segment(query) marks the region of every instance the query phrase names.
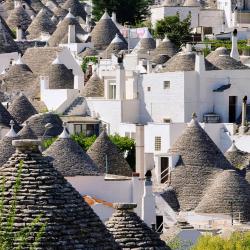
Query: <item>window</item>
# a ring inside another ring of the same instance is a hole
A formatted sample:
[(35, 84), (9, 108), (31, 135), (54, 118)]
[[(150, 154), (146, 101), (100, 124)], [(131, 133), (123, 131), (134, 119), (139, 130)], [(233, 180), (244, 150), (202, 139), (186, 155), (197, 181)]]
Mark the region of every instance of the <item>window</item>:
[(116, 85), (112, 83), (110, 83), (109, 88), (109, 99), (116, 99)]
[(150, 92), (151, 91), (151, 87), (147, 87), (147, 91)]
[(155, 151), (160, 151), (161, 149), (161, 137), (157, 136), (155, 138)]
[(164, 81), (163, 86), (164, 89), (169, 89), (170, 87), (170, 81)]
[(171, 123), (171, 119), (169, 118), (164, 118), (163, 121), (165, 123)]
[(87, 136), (91, 136), (98, 133), (96, 133), (97, 128), (95, 124), (74, 124), (74, 132), (75, 134), (79, 134), (81, 133)]

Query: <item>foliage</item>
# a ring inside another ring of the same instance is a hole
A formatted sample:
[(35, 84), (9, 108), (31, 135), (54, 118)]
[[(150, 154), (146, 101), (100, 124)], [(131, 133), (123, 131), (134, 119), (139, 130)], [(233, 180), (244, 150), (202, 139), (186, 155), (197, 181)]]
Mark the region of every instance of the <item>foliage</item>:
[(16, 31), (17, 33), (16, 28), (15, 28), (11, 30), (11, 35), (13, 39), (16, 39)]
[[(0, 200), (0, 250), (5, 250), (16, 249), (14, 250), (28, 249), (32, 250), (36, 248), (39, 244), (42, 236), (44, 235), (46, 227), (46, 223), (41, 223), (42, 215), (38, 215), (33, 221), (18, 232), (14, 232), (14, 227), (16, 219), (16, 210), (17, 212), (16, 205), (17, 195), (20, 189), (21, 185), (21, 176), (22, 172), (23, 162), (20, 162), (16, 179), (15, 184), (13, 190), (13, 198), (11, 203), (6, 221), (3, 220), (4, 214), (5, 195), (6, 189), (5, 190), (6, 184), (4, 177), (2, 180), (0, 192), (1, 195)], [(30, 236), (34, 236), (34, 240), (30, 248), (27, 244), (28, 240)], [(34, 234), (34, 228), (39, 229), (37, 233)]]
[(87, 56), (89, 57), (85, 57), (83, 60), (81, 67), (83, 72), (86, 73), (89, 62), (94, 62), (92, 63), (97, 64), (98, 62), (98, 58), (95, 56)]
[(42, 148), (48, 149), (46, 148), (48, 148), (56, 141), (57, 137), (52, 137), (54, 138), (48, 138), (43, 140), (42, 143)]
[(189, 249), (192, 244), (192, 242), (187, 241), (183, 241), (177, 237), (176, 238), (169, 240), (167, 240), (167, 245), (173, 250), (184, 250)]
[(95, 135), (88, 137), (83, 134), (84, 133), (78, 133), (80, 134), (75, 134), (70, 137), (82, 147), (84, 151), (87, 151), (95, 141), (97, 137), (95, 136), (97, 135)]
[[(116, 135), (110, 136), (110, 140), (117, 146), (121, 153), (123, 153), (126, 159), (130, 166), (134, 171), (135, 167), (135, 144), (134, 140), (127, 137), (123, 137), (118, 135), (119, 134), (114, 134)], [(97, 137), (96, 136), (96, 135), (91, 136), (87, 136), (82, 133), (78, 133), (80, 134), (74, 134), (70, 137), (82, 147), (84, 151), (87, 151), (95, 141)], [(55, 138), (51, 138), (43, 140), (43, 146), (46, 150), (57, 138), (56, 136)]]
[(131, 168), (135, 171), (135, 141), (132, 139), (128, 137), (123, 137), (117, 134), (110, 136), (110, 139), (118, 148), (125, 156), (125, 158), (129, 164)]
[(210, 54), (211, 50), (207, 47), (202, 50), (205, 57), (209, 54)]
[(93, 15), (95, 16), (95, 20), (98, 21), (101, 17), (103, 14), (106, 8), (110, 15), (114, 11), (117, 15), (117, 21), (122, 24), (127, 23), (131, 25), (133, 25), (141, 21), (141, 20), (145, 20), (149, 15), (149, 8), (153, 1), (151, 0), (97, 0), (93, 0)]
[(190, 29), (191, 21), (191, 15), (188, 16), (188, 17), (181, 21), (179, 16), (178, 14), (174, 16), (168, 16), (161, 20), (157, 21), (155, 29), (155, 33), (156, 37), (163, 39), (166, 34), (170, 40), (179, 47), (181, 44), (185, 43), (191, 39), (191, 27)]
[(248, 232), (233, 232), (229, 238), (223, 238), (220, 236), (212, 236), (208, 235), (202, 236), (197, 241), (196, 245), (191, 248), (193, 250), (205, 250), (203, 249), (210, 250), (249, 250), (250, 248), (250, 234), (249, 230)]
[[(230, 52), (232, 44), (230, 40), (205, 40), (205, 43), (210, 44), (211, 44), (211, 50), (213, 51), (218, 48), (220, 47), (224, 47), (228, 49)], [(238, 48), (240, 55), (244, 49), (248, 50), (250, 48), (247, 45), (247, 41), (245, 40), (238, 40)]]

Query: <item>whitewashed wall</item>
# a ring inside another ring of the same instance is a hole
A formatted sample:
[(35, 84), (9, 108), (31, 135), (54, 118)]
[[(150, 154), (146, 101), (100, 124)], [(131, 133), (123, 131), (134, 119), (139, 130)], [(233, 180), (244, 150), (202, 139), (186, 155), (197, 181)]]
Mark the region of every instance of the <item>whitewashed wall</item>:
[[(82, 195), (87, 195), (112, 203), (120, 202), (127, 203), (136, 203), (137, 207), (134, 211), (141, 217), (143, 190), (144, 192), (144, 180), (140, 180), (136, 177), (134, 177), (130, 180), (105, 180), (103, 176), (78, 176), (76, 177), (68, 177), (66, 178), (77, 191)], [(96, 205), (98, 206), (93, 206), (93, 208), (103, 221), (107, 220), (111, 216), (114, 211), (113, 209), (102, 205)]]
[(7, 68), (9, 68), (11, 59), (13, 59), (15, 62), (18, 58), (18, 54), (17, 52), (13, 52), (13, 53), (0, 54), (0, 74)]
[[(139, 82), (139, 90), (138, 88), (140, 103), (140, 119), (141, 123), (152, 122), (152, 121), (159, 122), (163, 122), (164, 118), (170, 119), (174, 122), (184, 122), (184, 72), (168, 72), (166, 73), (154, 73), (142, 75)], [(170, 81), (170, 89), (163, 89), (163, 81)], [(148, 91), (148, 87), (152, 88)]]

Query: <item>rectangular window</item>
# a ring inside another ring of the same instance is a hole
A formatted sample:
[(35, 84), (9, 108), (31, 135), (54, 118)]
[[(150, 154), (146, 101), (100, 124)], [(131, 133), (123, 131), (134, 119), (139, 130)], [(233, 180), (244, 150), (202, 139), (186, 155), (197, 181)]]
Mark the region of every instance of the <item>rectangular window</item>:
[(109, 87), (109, 99), (116, 99), (116, 85), (114, 84), (110, 84)]
[(147, 91), (150, 92), (151, 91), (151, 87), (147, 87)]
[(169, 89), (170, 87), (170, 81), (164, 81), (163, 86), (164, 89)]
[(86, 125), (84, 124), (74, 124), (74, 133), (78, 134), (83, 133), (85, 136), (86, 134)]
[(155, 138), (155, 151), (161, 151), (161, 137), (157, 136)]
[(165, 123), (171, 123), (171, 119), (169, 118), (164, 118), (163, 121)]

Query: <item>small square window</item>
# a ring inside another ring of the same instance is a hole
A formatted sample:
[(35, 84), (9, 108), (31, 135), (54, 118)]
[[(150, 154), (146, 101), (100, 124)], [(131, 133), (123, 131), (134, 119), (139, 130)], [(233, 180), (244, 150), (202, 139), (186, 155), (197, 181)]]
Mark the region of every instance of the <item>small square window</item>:
[(161, 149), (161, 137), (157, 136), (155, 138), (155, 151), (160, 151)]
[(163, 86), (164, 89), (169, 89), (170, 87), (170, 81), (164, 81)]
[(147, 91), (150, 92), (151, 91), (151, 87), (147, 87)]
[(164, 118), (163, 121), (165, 123), (171, 123), (171, 119), (169, 118)]

